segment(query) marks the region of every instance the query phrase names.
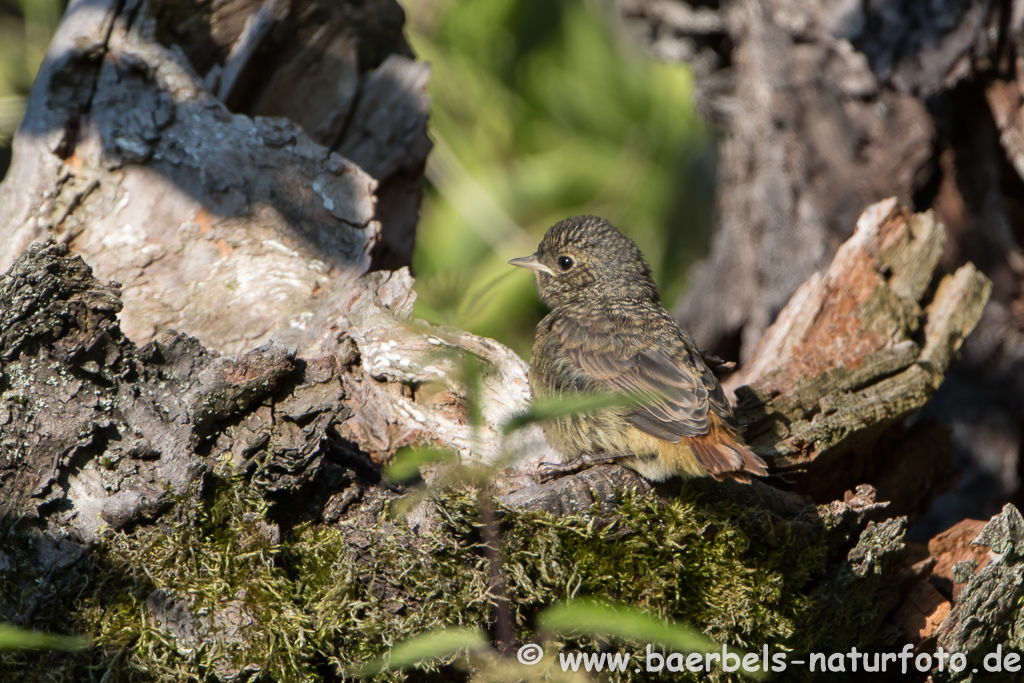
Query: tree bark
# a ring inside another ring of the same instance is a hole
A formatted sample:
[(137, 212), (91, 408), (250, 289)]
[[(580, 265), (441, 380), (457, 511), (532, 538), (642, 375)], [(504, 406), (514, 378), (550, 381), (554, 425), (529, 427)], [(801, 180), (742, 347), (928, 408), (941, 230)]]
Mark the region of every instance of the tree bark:
[(1021, 504), (1020, 458), (1022, 439), (1024, 310), (1021, 306), (1024, 167), (1020, 162), (1022, 19), (1022, 3), (966, 0), (932, 6), (926, 11), (913, 2), (881, 3), (730, 0), (713, 4), (683, 0), (622, 0), (617, 4), (627, 25), (661, 58), (688, 63), (696, 73), (697, 103), (721, 130), (717, 201), (720, 221), (707, 262), (697, 268), (676, 312), (698, 342), (722, 357), (750, 359), (762, 336), (801, 283), (826, 265), (850, 233), (863, 206), (894, 195), (912, 211), (932, 210), (949, 233), (940, 262), (949, 271), (972, 261), (994, 284), (992, 299), (943, 388), (922, 415), (947, 425), (951, 432), (953, 470), (961, 476), (953, 492), (917, 524), (915, 534), (921, 541), (967, 517), (989, 518), (1009, 500)]
[[(30, 96), (24, 126), (15, 140), (13, 162), (0, 197), (0, 212), (7, 218), (0, 237), (9, 248), (0, 253), (0, 269), (6, 270), (31, 240), (50, 234), (85, 256), (100, 277), (122, 283), (124, 331), (141, 344), (169, 329), (184, 330), (220, 351), (242, 352), (273, 338), (301, 349), (332, 348), (332, 328), (346, 326), (335, 318), (341, 300), (359, 295), (360, 277), (378, 263), (408, 264), (419, 193), (408, 191), (406, 175), (417, 182), (430, 144), (425, 134), (427, 65), (411, 61), (400, 30), (388, 25), (401, 10), (389, 0), (382, 0), (362, 23), (384, 22), (356, 37), (336, 20), (319, 32), (350, 47), (348, 97), (316, 98), (317, 107), (302, 106), (316, 72), (282, 83), (303, 59), (329, 59), (315, 43), (296, 54), (275, 54), (268, 63), (241, 64), (272, 48), (251, 31), (239, 34), (223, 68), (240, 75), (258, 67), (272, 99), (292, 120), (232, 113), (211, 92), (195, 68), (221, 69), (199, 58), (213, 46), (192, 45), (198, 64), (192, 64), (180, 48), (157, 43), (162, 28), (140, 6), (114, 3), (71, 3)], [(300, 45), (323, 13), (357, 11), (350, 5), (266, 3), (287, 14), (279, 31), (291, 31)], [(217, 17), (242, 3), (227, 3), (208, 19), (212, 39), (230, 45), (230, 32)], [(357, 59), (360, 48), (377, 56), (371, 71)], [(387, 211), (376, 211), (381, 192), (387, 191)], [(254, 91), (238, 83), (229, 88), (231, 94)], [(345, 122), (341, 126), (324, 130), (327, 120)]]
[[(893, 198), (869, 207), (828, 268), (807, 278), (730, 382), (739, 397), (737, 413), (745, 438), (770, 463), (774, 477), (748, 486), (706, 480), (653, 486), (630, 470), (612, 464), (539, 485), (536, 463), (557, 458), (535, 423), (506, 434), (506, 424), (529, 407), (526, 363), (492, 340), (411, 320), (412, 282), (407, 269), (377, 269), (407, 258), (426, 143), (425, 67), (411, 60), (391, 4), (231, 3), (205, 5), (198, 18), (177, 6), (83, 2), (72, 3), (36, 84), (0, 203), (8, 221), (0, 293), (0, 530), (0, 619), (31, 627), (93, 633), (96, 647), (83, 655), (4, 656), (0, 667), (26, 680), (107, 676), (106, 680), (342, 676), (398, 641), (431, 628), (463, 624), (496, 627), (490, 605), (500, 593), (517, 641), (540, 637), (531, 619), (545, 606), (579, 592), (635, 604), (663, 617), (685, 620), (723, 642), (806, 651), (891, 646), (893, 614), (944, 576), (942, 547), (922, 561), (905, 541), (906, 517), (920, 513), (944, 482), (948, 445), (933, 424), (906, 422), (936, 392), (958, 348), (982, 316), (992, 285), (972, 264), (942, 273), (944, 230), (930, 214), (911, 215)], [(915, 637), (973, 648), (1005, 633), (996, 608), (983, 637), (965, 636), (963, 612), (987, 595), (1013, 601), (1015, 508), (1009, 507), (980, 539), (1008, 559), (1002, 569), (960, 567), (942, 628)], [(455, 452), (456, 463), (422, 466), (420, 486), (390, 485), (380, 473), (401, 447), (425, 444)], [(500, 522), (480, 519), (479, 488), (495, 497)], [(319, 93), (314, 107), (288, 99), (291, 86)], [(482, 548), (504, 541), (500, 570)], [(452, 674), (427, 667), (437, 681)]]

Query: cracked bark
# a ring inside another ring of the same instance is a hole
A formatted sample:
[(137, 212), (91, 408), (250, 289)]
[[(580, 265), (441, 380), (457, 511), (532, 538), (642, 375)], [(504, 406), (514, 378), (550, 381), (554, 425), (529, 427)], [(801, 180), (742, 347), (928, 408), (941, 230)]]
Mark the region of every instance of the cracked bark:
[[(1024, 91), (1022, 85), (1024, 5), (1018, 1), (967, 0), (923, 7), (914, 3), (810, 2), (732, 0), (712, 5), (684, 0), (622, 0), (617, 3), (627, 27), (660, 58), (688, 63), (696, 73), (696, 101), (721, 130), (718, 202), (720, 223), (707, 262), (697, 269), (677, 313), (698, 341), (719, 355), (752, 359), (785, 302), (802, 293), (808, 278), (830, 260), (851, 233), (861, 206), (894, 195), (915, 211), (931, 210), (949, 232), (939, 262), (948, 271), (971, 262), (993, 282), (991, 301), (948, 371), (947, 380), (924, 409), (904, 445), (918, 454), (878, 462), (875, 482), (884, 498), (900, 499), (893, 489), (924, 491), (923, 480), (949, 477), (930, 454), (951, 448), (952, 471), (958, 478), (938, 487), (954, 489), (915, 523), (914, 536), (932, 546), (951, 525), (968, 545), (978, 532), (972, 528), (999, 511), (1006, 501), (1022, 505), (1021, 480), (1024, 320), (1020, 303), (1024, 273), (1021, 212)], [(945, 569), (939, 577), (923, 564), (919, 569), (937, 588), (920, 588), (922, 609), (908, 609), (905, 630), (914, 642), (934, 649), (942, 612), (954, 607), (960, 586)], [(924, 564), (952, 556), (941, 543)], [(1010, 642), (1007, 630), (989, 622), (988, 628)], [(897, 509), (911, 510), (913, 496)]]
[[(965, 248), (961, 225), (993, 241), (1003, 226), (986, 226), (974, 207), (962, 206), (959, 213), (950, 210), (949, 195), (964, 193), (960, 204), (976, 201), (958, 174), (982, 169), (981, 159), (957, 158), (954, 170), (938, 168), (940, 151), (959, 142), (949, 139), (956, 112), (947, 105), (970, 100), (963, 91), (967, 80), (988, 77), (999, 62), (998, 48), (1019, 49), (1011, 16), (1019, 18), (1019, 9), (986, 0), (950, 3), (925, 12), (911, 3), (873, 7), (852, 2), (814, 3), (731, 1), (714, 10), (679, 0), (623, 0), (618, 4), (627, 22), (659, 57), (691, 63), (696, 73), (699, 106), (723, 129), (718, 194), (720, 224), (708, 263), (698, 269), (678, 313), (703, 344), (740, 350), (747, 359), (770, 322), (805, 279), (829, 262), (841, 243), (851, 235), (862, 207), (890, 196), (919, 211), (934, 206), (940, 220), (954, 232), (947, 254)], [(714, 304), (724, 293), (733, 306), (721, 307)], [(935, 191), (943, 173), (952, 186)]]
[[(72, 2), (33, 92), (10, 174), (0, 190), (6, 275), (0, 280), (0, 486), (5, 544), (0, 565), (23, 599), (1, 607), (3, 619), (60, 630), (47, 608), (83, 591), (84, 566), (100, 541), (157, 525), (199, 523), (174, 515), (205, 494), (213, 475), (239, 477), (272, 509), (275, 522), (253, 516), (254, 535), (272, 545), (303, 523), (345, 526), (346, 541), (365, 560), (389, 533), (414, 548), (437, 522), (427, 504), (415, 510), (412, 528), (380, 522), (383, 509), (405, 493), (380, 482), (380, 468), (402, 446), (426, 444), (453, 449), (466, 463), (522, 456), (490, 483), (506, 514), (539, 511), (564, 516), (616, 510), (624, 491), (671, 501), (680, 484), (655, 487), (621, 466), (598, 467), (538, 487), (532, 477), (535, 462), (555, 459), (536, 425), (503, 437), (502, 424), (528, 407), (527, 367), (498, 342), (411, 321), (412, 281), (407, 270), (371, 270), (410, 254), (417, 181), (426, 152), (425, 66), (411, 61), (391, 4), (345, 5), (233, 2), (205, 5), (204, 32), (182, 24), (181, 8), (168, 4), (127, 4)], [(703, 500), (755, 509), (779, 535), (828, 533), (829, 570), (817, 590), (834, 597), (870, 575), (893, 579), (903, 568), (905, 520), (894, 515), (918, 514), (944, 482), (944, 436), (924, 422), (904, 431), (903, 423), (935, 393), (955, 352), (981, 316), (990, 285), (970, 264), (946, 275), (939, 264), (945, 232), (930, 215), (910, 215), (888, 200), (871, 207), (829, 268), (806, 279), (736, 377), (738, 416), (749, 443), (771, 463), (776, 479), (747, 487), (696, 481), (686, 489)], [(144, 600), (147, 614), (188, 653), (205, 641), (228, 649), (257, 618), (239, 592), (210, 613), (197, 609), (191, 596), (156, 588)], [(464, 364), (466, 358), (485, 360), (478, 400), (482, 425), (469, 425)], [(886, 613), (906, 594), (889, 587), (865, 597)], [(314, 108), (288, 96), (289, 86), (317, 93), (342, 74)], [(244, 677), (260, 669), (218, 661), (213, 672), (223, 680)], [(391, 612), (406, 609), (417, 597), (381, 589)], [(277, 50), (283, 35), (297, 37), (289, 51)], [(187, 34), (202, 38), (166, 47)], [(214, 91), (241, 110), (230, 112)], [(426, 481), (444, 472), (425, 468)]]
[[(419, 193), (407, 186), (417, 182), (430, 146), (425, 134), (427, 66), (411, 61), (400, 31), (401, 9), (383, 0), (379, 17), (363, 17), (361, 24), (383, 24), (356, 37), (335, 18), (336, 39), (351, 41), (350, 97), (316, 98), (319, 107), (304, 108), (303, 88), (315, 88), (313, 71), (291, 83), (292, 91), (265, 75), (287, 73), (319, 43), (259, 63), (264, 79), (248, 88), (282, 103), (275, 113), (293, 115), (291, 120), (233, 113), (212, 95), (196, 68), (215, 69), (201, 59), (204, 46), (190, 46), (198, 65), (181, 48), (157, 43), (162, 28), (138, 6), (103, 2), (73, 2), (52, 44), (29, 101), (24, 127), (15, 140), (13, 165), (0, 193), (0, 210), (7, 218), (0, 236), (9, 247), (0, 253), (0, 269), (6, 270), (29, 242), (49, 233), (84, 255), (99, 276), (123, 284), (123, 329), (132, 339), (144, 343), (168, 329), (184, 329), (218, 350), (240, 352), (273, 338), (304, 350), (330, 343), (331, 328), (346, 326), (337, 319), (337, 298), (357, 295), (361, 276), (374, 267), (374, 254), (395, 268), (408, 263)], [(325, 13), (365, 13), (369, 8), (302, 3), (291, 8), (280, 30), (305, 35)], [(321, 130), (328, 118), (348, 121), (346, 129)], [(225, 30), (214, 17), (210, 29), (217, 37)], [(388, 202), (387, 210), (377, 211), (381, 191)], [(359, 63), (359, 50), (377, 59)], [(217, 10), (224, 13), (239, 3), (228, 3)], [(236, 52), (227, 61), (244, 59)]]
[[(504, 510), (584, 515), (595, 505), (613, 515), (625, 490), (670, 501), (679, 495), (679, 482), (653, 487), (628, 469), (605, 465), (543, 485), (531, 485), (535, 460), (552, 458), (533, 427), (503, 443), (499, 427), (526, 406), (525, 364), (493, 341), (408, 321), (409, 281), (398, 274), (372, 273), (365, 297), (345, 312), (353, 322), (337, 352), (309, 357), (271, 343), (236, 356), (221, 356), (190, 337), (169, 332), (139, 348), (119, 330), (119, 287), (96, 280), (84, 262), (59, 243), (36, 242), (0, 281), (4, 402), (0, 433), (6, 456), (1, 476), (9, 534), (34, 540), (18, 554), (0, 558), (27, 598), (20, 611), (5, 616), (21, 621), (79, 587), (77, 570), (98, 540), (154, 522), (203, 491), (208, 475), (240, 474), (273, 508), (275, 525), (253, 517), (271, 543), (299, 523), (329, 524), (366, 518), (367, 522), (344, 527), (353, 547), (372, 548), (397, 528), (374, 526), (382, 504), (402, 494), (379, 482), (379, 467), (401, 445), (427, 442), (452, 448), (472, 462), (512, 451), (529, 453), (515, 468), (503, 470), (491, 484)], [(724, 504), (757, 510), (776, 527), (813, 538), (827, 531), (831, 572), (820, 586), (817, 600), (863, 588), (868, 577), (885, 576), (858, 638), (876, 638), (878, 613), (895, 609), (903, 594), (889, 586), (903, 567), (905, 518), (896, 517), (926, 499), (937, 477), (905, 482), (893, 504), (880, 501), (865, 480), (865, 454), (914, 457), (897, 436), (899, 422), (933, 392), (949, 359), (980, 314), (989, 288), (986, 279), (968, 266), (926, 288), (935, 264), (920, 254), (936, 254), (943, 232), (928, 215), (908, 216), (890, 200), (867, 210), (857, 233), (827, 272), (807, 283), (814, 295), (795, 297), (774, 334), (766, 335), (759, 378), (743, 388), (739, 416), (750, 441), (802, 494), (758, 482), (750, 486), (701, 481), (687, 487), (707, 505)], [(186, 650), (202, 640), (228, 649), (257, 617), (241, 596), (205, 616), (186, 595), (156, 589), (145, 602), (149, 615)], [(485, 424), (475, 441), (465, 413), (466, 387), (459, 379), (459, 355), (487, 359), (495, 369), (485, 374), (480, 401)], [(807, 353), (822, 330), (840, 328), (850, 337), (822, 356)], [(420, 506), (409, 544), (437, 526), (436, 513)], [(827, 469), (830, 485), (857, 489), (831, 504), (830, 490), (810, 486)], [(218, 676), (230, 680), (245, 671), (218, 659)], [(830, 609), (839, 624), (851, 615), (837, 604)], [(797, 452), (790, 432), (801, 435)]]

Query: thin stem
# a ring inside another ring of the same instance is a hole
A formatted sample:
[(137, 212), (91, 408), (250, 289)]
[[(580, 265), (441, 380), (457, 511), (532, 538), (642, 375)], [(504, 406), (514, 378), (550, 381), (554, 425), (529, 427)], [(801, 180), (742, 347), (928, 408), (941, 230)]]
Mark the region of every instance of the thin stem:
[(491, 593), (493, 601), (492, 606), (498, 643), (498, 649), (502, 656), (512, 656), (513, 626), (511, 612), (502, 570), (501, 535), (491, 495), (482, 489), (479, 495), (479, 507), (483, 530), (485, 552)]

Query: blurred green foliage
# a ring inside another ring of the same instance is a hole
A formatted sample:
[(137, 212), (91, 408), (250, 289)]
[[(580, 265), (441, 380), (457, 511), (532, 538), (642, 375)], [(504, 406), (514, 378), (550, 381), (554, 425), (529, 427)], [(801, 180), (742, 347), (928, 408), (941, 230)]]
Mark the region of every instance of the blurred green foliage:
[[(36, 73), (43, 60), (50, 41), (63, 12), (66, 0), (1, 0), (0, 5), (0, 147), (9, 147), (11, 139), (20, 122), (29, 90)], [(0, 164), (0, 178), (6, 169), (7, 163)]]
[(418, 56), (433, 63), (431, 133), (436, 145), (428, 165), (429, 186), (422, 210), (414, 262), (419, 316), (500, 339), (528, 358), (535, 324), (545, 312), (535, 294), (532, 275), (505, 265), (509, 258), (531, 254), (548, 226), (570, 215), (590, 212), (608, 218), (636, 241), (649, 260), (669, 306), (685, 286), (688, 265), (705, 254), (713, 220), (714, 140), (691, 105), (692, 77), (685, 67), (656, 62), (639, 52), (612, 14), (603, 14), (596, 3), (573, 1), (554, 3), (543, 0), (440, 0), (408, 3), (410, 39)]
[(88, 647), (88, 641), (80, 637), (55, 635), (22, 629), (6, 624), (0, 623), (0, 650), (26, 650), (53, 649), (79, 651)]
[[(581, 0), (413, 0), (403, 3), (408, 13), (408, 32), (416, 54), (433, 64), (431, 130), (436, 145), (428, 164), (428, 187), (421, 214), (414, 268), (417, 278), (417, 316), (500, 339), (528, 358), (535, 324), (545, 312), (535, 293), (531, 274), (506, 265), (509, 258), (531, 254), (548, 226), (572, 214), (595, 213), (611, 220), (638, 242), (651, 264), (669, 307), (685, 286), (688, 267), (705, 254), (713, 222), (714, 140), (691, 105), (692, 79), (686, 67), (649, 60), (624, 33), (613, 12), (602, 12), (600, 3)], [(8, 165), (10, 140), (21, 118), (29, 88), (65, 6), (65, 0), (0, 0), (0, 178)]]

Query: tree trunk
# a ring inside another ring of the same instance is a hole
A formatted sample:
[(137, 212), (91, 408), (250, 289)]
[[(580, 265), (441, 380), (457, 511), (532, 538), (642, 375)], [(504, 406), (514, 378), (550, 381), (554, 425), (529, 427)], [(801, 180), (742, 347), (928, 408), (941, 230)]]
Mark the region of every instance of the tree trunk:
[[(574, 595), (599, 596), (692, 624), (723, 643), (804, 652), (891, 647), (896, 622), (919, 648), (937, 642), (980, 656), (995, 637), (1011, 642), (1003, 620), (1017, 596), (1019, 513), (1011, 506), (984, 528), (980, 542), (1005, 555), (1000, 567), (952, 562), (954, 542), (924, 552), (905, 543), (906, 515), (919, 515), (944, 483), (948, 446), (941, 428), (907, 419), (933, 396), (959, 346), (981, 317), (992, 286), (970, 263), (942, 274), (944, 231), (931, 214), (910, 215), (893, 198), (868, 207), (828, 268), (805, 279), (733, 379), (742, 429), (750, 445), (771, 464), (772, 478), (748, 486), (702, 480), (653, 486), (628, 469), (611, 464), (541, 484), (536, 463), (556, 459), (536, 422), (506, 434), (508, 422), (528, 409), (527, 366), (498, 342), (411, 320), (412, 281), (406, 269), (386, 270), (407, 259), (426, 143), (425, 66), (411, 60), (392, 4), (341, 5), (275, 1), (208, 5), (200, 15), (168, 5), (72, 3), (32, 94), (10, 174), (0, 190), (7, 274), (0, 278), (0, 529), (0, 619), (36, 628), (92, 634), (95, 647), (83, 654), (3, 655), (0, 667), (22, 680), (148, 680), (342, 677), (398, 641), (431, 628), (471, 625), (512, 632), (518, 642), (542, 637), (532, 619), (541, 608)], [(456, 462), (424, 464), (418, 486), (394, 486), (380, 474), (401, 447), (425, 444), (454, 451)], [(980, 628), (963, 611), (986, 600), (995, 603)], [(943, 581), (955, 592), (928, 603), (920, 596)], [(434, 663), (425, 675), (447, 681), (454, 672)], [(499, 520), (485, 515), (494, 496)], [(295, 93), (318, 93), (308, 106)]]
[(863, 207), (892, 195), (914, 211), (932, 210), (949, 233), (940, 263), (948, 271), (971, 261), (994, 282), (993, 298), (945, 385), (924, 414), (952, 429), (953, 469), (963, 474), (955, 491), (917, 527), (922, 540), (968, 516), (988, 518), (1009, 500), (1021, 503), (1020, 471), (1024, 396), (1024, 309), (1019, 305), (1024, 274), (1021, 133), (1024, 4), (1017, 1), (961, 0), (923, 8), (919, 3), (791, 2), (787, 0), (733, 0), (713, 4), (683, 0), (619, 0), (624, 19), (658, 57), (689, 63), (696, 73), (697, 103), (721, 129), (718, 189), (719, 225), (708, 260), (697, 268), (677, 312), (697, 341), (722, 357), (750, 359), (763, 333), (802, 282), (825, 266), (850, 234)]

